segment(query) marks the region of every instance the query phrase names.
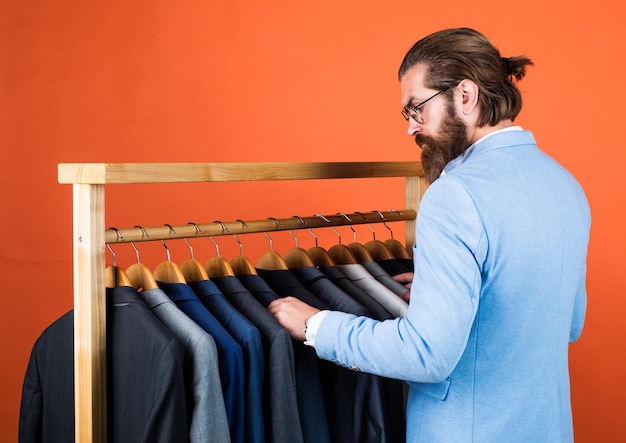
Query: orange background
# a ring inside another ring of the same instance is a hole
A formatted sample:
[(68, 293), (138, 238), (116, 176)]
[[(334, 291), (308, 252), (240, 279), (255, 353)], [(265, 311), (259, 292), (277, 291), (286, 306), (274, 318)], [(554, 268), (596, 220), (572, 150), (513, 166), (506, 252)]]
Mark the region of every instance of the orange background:
[[(72, 307), (71, 186), (56, 184), (58, 162), (381, 161), (419, 159), (419, 150), (405, 134), (396, 71), (405, 52), (420, 36), (445, 27), (468, 26), (484, 32), (506, 56), (524, 54), (536, 62), (520, 85), (525, 101), (518, 123), (534, 132), (540, 146), (574, 173), (585, 189), (592, 207), (593, 224), (588, 264), (588, 313), (583, 337), (571, 347), (572, 400), (577, 442), (626, 441), (626, 422), (623, 410), (625, 379), (626, 238), (624, 202), (626, 178), (622, 171), (626, 156), (618, 129), (623, 127), (623, 55), (626, 51), (624, 24), (626, 5), (615, 0), (552, 2), (528, 0), (512, 7), (492, 0), (433, 2), (409, 2), (364, 0), (301, 2), (274, 1), (182, 2), (128, 0), (90, 3), (68, 0), (43, 0), (35, 2), (2, 2), (0, 8), (0, 265), (4, 297), (0, 314), (2, 368), (0, 384), (0, 441), (16, 441), (21, 386), (31, 347), (44, 328)], [(402, 180), (388, 179), (329, 184), (303, 183), (108, 186), (106, 226), (128, 227), (273, 217), (385, 209), (403, 206)], [(241, 237), (246, 254), (253, 258), (268, 247), (266, 238), (257, 234)], [(142, 260), (153, 264), (166, 258), (160, 243), (141, 245)], [(208, 238), (194, 241), (196, 258), (204, 261), (216, 252)], [(228, 258), (239, 252), (233, 237), (219, 237), (220, 252)], [(129, 266), (135, 258), (129, 245), (116, 246), (118, 265)], [(173, 260), (187, 258), (189, 251), (179, 240), (170, 244)], [(276, 233), (275, 248), (278, 252), (294, 245), (287, 233)], [(302, 246), (311, 247), (314, 241), (305, 230), (298, 233)], [(392, 226), (397, 237), (402, 237), (402, 225)], [(320, 237), (324, 247), (337, 239)], [(372, 233), (357, 228), (361, 239)], [(388, 232), (377, 224), (380, 239)]]

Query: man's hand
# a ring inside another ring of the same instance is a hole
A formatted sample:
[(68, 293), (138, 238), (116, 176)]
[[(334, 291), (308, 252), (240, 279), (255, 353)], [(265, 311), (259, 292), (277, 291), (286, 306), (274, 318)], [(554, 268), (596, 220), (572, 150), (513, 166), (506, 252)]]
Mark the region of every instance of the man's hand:
[[(402, 273), (391, 277), (396, 281), (404, 285), (408, 289), (410, 290), (414, 276), (413, 272)], [(410, 291), (408, 291), (400, 296), (400, 297), (408, 303), (410, 299)]]
[(269, 312), (273, 314), (280, 324), (289, 332), (293, 339), (301, 341), (306, 341), (305, 331), (306, 327), (306, 321), (313, 315), (320, 311), (294, 297), (288, 297), (280, 298), (271, 302), (268, 308)]

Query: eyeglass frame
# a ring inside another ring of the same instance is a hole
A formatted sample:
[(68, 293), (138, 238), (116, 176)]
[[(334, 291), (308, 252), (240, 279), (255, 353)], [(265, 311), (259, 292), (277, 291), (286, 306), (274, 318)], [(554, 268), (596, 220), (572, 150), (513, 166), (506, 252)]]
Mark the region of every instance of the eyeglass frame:
[[(439, 95), (453, 88), (459, 84), (455, 85), (450, 85), (444, 89), (440, 90), (430, 97), (421, 102), (414, 106), (404, 106), (401, 112), (401, 114), (407, 122), (412, 118), (416, 122), (420, 124), (424, 124), (424, 120), (422, 114), (422, 109), (425, 104)], [(412, 111), (415, 113), (411, 114), (407, 111)], [(414, 117), (419, 117), (419, 121), (417, 118)]]

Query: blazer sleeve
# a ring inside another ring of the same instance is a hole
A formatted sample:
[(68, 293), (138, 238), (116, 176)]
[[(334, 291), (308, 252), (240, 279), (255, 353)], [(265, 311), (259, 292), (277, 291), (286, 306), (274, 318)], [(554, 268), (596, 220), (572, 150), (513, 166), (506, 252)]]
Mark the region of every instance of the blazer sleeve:
[(571, 343), (579, 339), (582, 332), (585, 317), (587, 301), (586, 286), (586, 279), (585, 277), (586, 273), (583, 273), (574, 302), (574, 307), (572, 317), (572, 321), (569, 341)]
[(36, 349), (33, 347), (30, 357), (25, 376), (23, 385), (19, 419), (19, 428), (18, 437), (20, 443), (33, 443), (42, 441), (42, 425), (43, 411), (42, 392), (37, 362)]
[(436, 383), (443, 381), (452, 371), (464, 352), (477, 311), (480, 297), (482, 268), (487, 252), (487, 240), (480, 214), (464, 186), (455, 180), (442, 180), (431, 185), (423, 198), (416, 227), (415, 270), (408, 313), (405, 318), (389, 320), (383, 322), (336, 312), (329, 313), (321, 324), (316, 337), (315, 348), (319, 356), (354, 369), (394, 378), (417, 382)]

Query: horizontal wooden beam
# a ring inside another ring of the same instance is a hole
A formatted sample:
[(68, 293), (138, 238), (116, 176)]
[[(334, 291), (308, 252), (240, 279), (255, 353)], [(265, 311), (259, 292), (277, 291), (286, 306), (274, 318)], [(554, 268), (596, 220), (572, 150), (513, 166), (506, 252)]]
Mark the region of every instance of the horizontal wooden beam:
[(58, 182), (64, 184), (102, 184), (145, 183), (179, 183), (202, 182), (297, 180), (348, 178), (366, 178), (424, 176), (420, 162), (398, 161), (400, 162), (294, 162), (205, 163), (62, 163), (58, 165)]

